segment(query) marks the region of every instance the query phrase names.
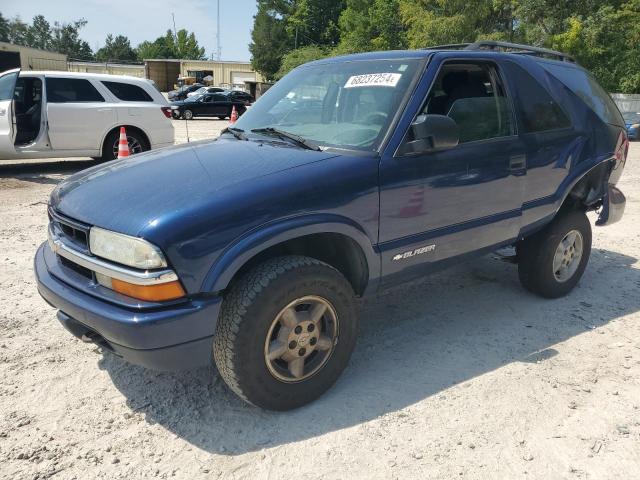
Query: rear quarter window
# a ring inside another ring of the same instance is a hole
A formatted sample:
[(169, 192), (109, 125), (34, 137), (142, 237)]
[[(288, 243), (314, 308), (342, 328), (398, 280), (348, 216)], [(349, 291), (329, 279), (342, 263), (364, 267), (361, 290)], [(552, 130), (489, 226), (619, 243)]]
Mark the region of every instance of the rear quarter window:
[(623, 126), (624, 122), (622, 115), (608, 93), (601, 87), (590, 73), (581, 68), (559, 64), (543, 62), (542, 65), (547, 71), (561, 82), (580, 98), (606, 123)]
[(66, 103), (89, 102), (104, 102), (104, 99), (93, 85), (87, 79), (71, 78), (54, 78), (46, 78), (47, 103)]
[(530, 133), (561, 129), (570, 127), (571, 123), (568, 117), (543, 86), (530, 74), (520, 66), (512, 62), (505, 62), (505, 67), (516, 91), (515, 100), (522, 133)]
[(117, 98), (122, 101), (143, 102), (152, 102), (153, 100), (151, 96), (142, 88), (136, 85), (121, 82), (105, 81), (100, 82)]

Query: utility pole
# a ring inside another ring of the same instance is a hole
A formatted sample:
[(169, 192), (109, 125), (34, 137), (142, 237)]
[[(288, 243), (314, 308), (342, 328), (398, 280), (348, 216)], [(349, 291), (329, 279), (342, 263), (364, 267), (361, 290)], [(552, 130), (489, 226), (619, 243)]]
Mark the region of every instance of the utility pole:
[[(174, 35), (174, 41), (177, 48), (179, 49), (178, 41), (177, 37), (177, 33), (175, 21), (175, 16), (173, 12), (172, 14), (173, 25)], [(178, 53), (180, 53), (179, 51)]]
[(219, 62), (221, 59), (221, 51), (220, 30), (220, 0), (217, 0), (217, 20), (216, 41), (216, 58)]

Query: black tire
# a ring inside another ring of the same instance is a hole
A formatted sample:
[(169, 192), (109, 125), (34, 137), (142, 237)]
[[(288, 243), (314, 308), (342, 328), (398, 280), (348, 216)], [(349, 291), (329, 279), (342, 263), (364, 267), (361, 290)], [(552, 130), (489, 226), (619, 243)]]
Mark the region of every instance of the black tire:
[[(110, 133), (106, 138), (103, 145), (101, 161), (108, 161), (116, 159), (117, 157), (113, 150), (114, 143), (118, 141), (120, 133), (119, 134), (119, 128)], [(140, 152), (148, 151), (150, 147), (145, 137), (136, 131), (131, 130), (126, 132), (130, 143), (133, 140), (139, 144), (141, 148)]]
[[(575, 209), (560, 212), (552, 222), (542, 230), (523, 240), (517, 245), (518, 267), (519, 279), (523, 286), (529, 291), (546, 298), (557, 298), (567, 295), (576, 285), (585, 271), (590, 255), (592, 239), (591, 226), (585, 213)], [(581, 236), (582, 250), (581, 255), (575, 269), (566, 279), (560, 280), (554, 266), (554, 257), (558, 248), (567, 235), (576, 230)]]
[[(223, 302), (214, 340), (213, 350), (215, 362), (222, 377), (229, 387), (244, 400), (256, 406), (271, 410), (288, 410), (299, 407), (316, 399), (332, 386), (347, 365), (356, 342), (357, 330), (357, 319), (353, 289), (347, 280), (333, 267), (312, 258), (300, 256), (286, 256), (269, 260), (250, 271), (233, 286)], [(317, 371), (306, 378), (288, 383), (278, 379), (270, 372), (265, 355), (265, 342), (275, 320), (283, 309), (292, 302), (310, 295), (321, 297), (331, 303), (337, 317), (337, 333), (326, 361)]]
[(227, 118), (227, 116), (218, 116), (217, 118), (221, 120), (223, 120)]
[(184, 118), (186, 120), (192, 120), (194, 117), (192, 110), (186, 109), (182, 112), (182, 118)]

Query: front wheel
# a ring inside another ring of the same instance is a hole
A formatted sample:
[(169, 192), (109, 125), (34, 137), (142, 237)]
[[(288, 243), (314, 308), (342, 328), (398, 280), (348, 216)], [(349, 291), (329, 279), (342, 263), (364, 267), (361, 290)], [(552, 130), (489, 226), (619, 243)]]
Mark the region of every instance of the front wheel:
[(354, 293), (348, 281), (333, 267), (312, 258), (299, 256), (285, 256), (266, 261), (248, 273), (232, 287), (222, 306), (214, 341), (214, 358), (220, 374), (230, 388), (247, 402), (268, 410), (287, 410), (299, 407), (316, 399), (332, 386), (346, 366), (355, 345), (357, 329)]
[(182, 116), (185, 120), (189, 120), (193, 119), (193, 115), (194, 116), (192, 111), (187, 109), (183, 112)]
[(590, 255), (592, 239), (591, 226), (585, 213), (578, 210), (569, 210), (560, 213), (550, 224), (541, 231), (521, 241), (517, 246), (519, 278), (523, 286), (530, 291), (546, 298), (557, 298), (568, 294), (576, 285), (585, 271)]

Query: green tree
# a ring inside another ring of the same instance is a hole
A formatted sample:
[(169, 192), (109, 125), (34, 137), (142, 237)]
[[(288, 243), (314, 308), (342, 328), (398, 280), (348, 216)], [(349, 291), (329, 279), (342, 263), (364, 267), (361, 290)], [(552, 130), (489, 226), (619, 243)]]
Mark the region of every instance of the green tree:
[(84, 18), (70, 23), (63, 23), (55, 22), (52, 31), (51, 50), (65, 54), (71, 59), (88, 60), (93, 59), (93, 53), (88, 43), (79, 38), (79, 30), (86, 25), (87, 22)]
[(399, 12), (399, 0), (347, 0), (346, 7), (340, 16), (339, 23), (341, 35), (340, 42), (335, 53), (350, 53), (379, 50), (403, 49), (407, 46), (406, 29), (401, 20)]
[(567, 26), (563, 32), (549, 36), (547, 43), (552, 47), (573, 54), (581, 65), (591, 71), (605, 89), (611, 92), (640, 93), (640, 0), (631, 0), (616, 8), (610, 5), (604, 5), (585, 17), (572, 16), (567, 21)]
[(294, 3), (291, 15), (287, 19), (287, 30), (290, 35), (294, 37), (296, 48), (307, 45), (326, 46), (334, 47), (338, 44), (340, 37), (340, 29), (338, 25), (340, 16), (345, 6), (345, 0), (298, 0)]
[(95, 54), (96, 60), (103, 62), (112, 61), (133, 61), (137, 60), (137, 52), (131, 47), (129, 39), (125, 36), (119, 35), (114, 38), (112, 34), (108, 34), (106, 38), (104, 47), (100, 48)]
[(93, 53), (88, 43), (79, 38), (79, 30), (87, 24), (86, 20), (82, 19), (69, 23), (61, 23), (55, 22), (53, 28), (43, 15), (35, 15), (31, 25), (26, 24), (18, 16), (8, 21), (3, 16), (0, 22), (0, 29), (6, 28), (6, 33), (2, 37), (13, 44), (54, 51), (66, 54), (71, 58), (80, 59), (93, 59)]
[(22, 20), (18, 17), (16, 17), (8, 22), (8, 41), (15, 44), (20, 45), (27, 45), (27, 39), (29, 27), (26, 23), (22, 22)]
[(479, 38), (510, 38), (514, 35), (507, 29), (511, 22), (505, 22), (501, 20), (505, 4), (505, 0), (478, 0), (474, 2), (469, 2), (465, 0), (399, 0), (401, 17), (408, 29), (407, 34), (409, 48), (423, 48), (434, 45), (454, 43), (472, 42)]
[(287, 19), (293, 6), (292, 2), (268, 0), (258, 0), (258, 8), (254, 20), (254, 24), (251, 34), (251, 42), (249, 46), (253, 68), (270, 81), (274, 79), (281, 66), (283, 56), (295, 47), (295, 38), (291, 36), (287, 30)]
[(329, 56), (331, 52), (328, 49), (312, 45), (293, 50), (288, 53), (283, 57), (279, 71), (275, 75), (276, 80), (281, 78), (295, 68), (303, 64)]
[(194, 33), (189, 33), (186, 29), (182, 29), (177, 32), (177, 38), (169, 29), (164, 36), (158, 38), (152, 42), (146, 41), (138, 45), (137, 50), (137, 55), (140, 60), (155, 58), (177, 58), (197, 60), (201, 60), (205, 59), (205, 48), (199, 46)]
[(0, 41), (7, 42), (9, 41), (9, 37), (10, 25), (8, 20), (0, 13)]
[(175, 58), (173, 50), (171, 49), (171, 45), (168, 45), (164, 37), (160, 37), (154, 41), (144, 41), (138, 45), (137, 49), (138, 60), (160, 58)]
[(42, 15), (38, 15), (33, 18), (31, 26), (29, 26), (26, 33), (25, 44), (30, 47), (46, 50), (50, 49), (52, 40), (52, 33), (50, 24)]
[(182, 29), (178, 30), (174, 42), (174, 51), (176, 52), (177, 58), (196, 60), (202, 60), (206, 59), (204, 46), (200, 48), (193, 32), (189, 33), (186, 29)]
[(504, 40), (559, 49), (572, 54), (610, 91), (640, 92), (640, 0), (479, 0), (472, 2), (460, 0), (258, 0), (258, 12), (255, 18), (250, 47), (254, 68), (269, 79), (278, 78), (299, 64), (329, 54), (404, 48), (420, 48), (441, 44), (472, 42), (482, 39)]

